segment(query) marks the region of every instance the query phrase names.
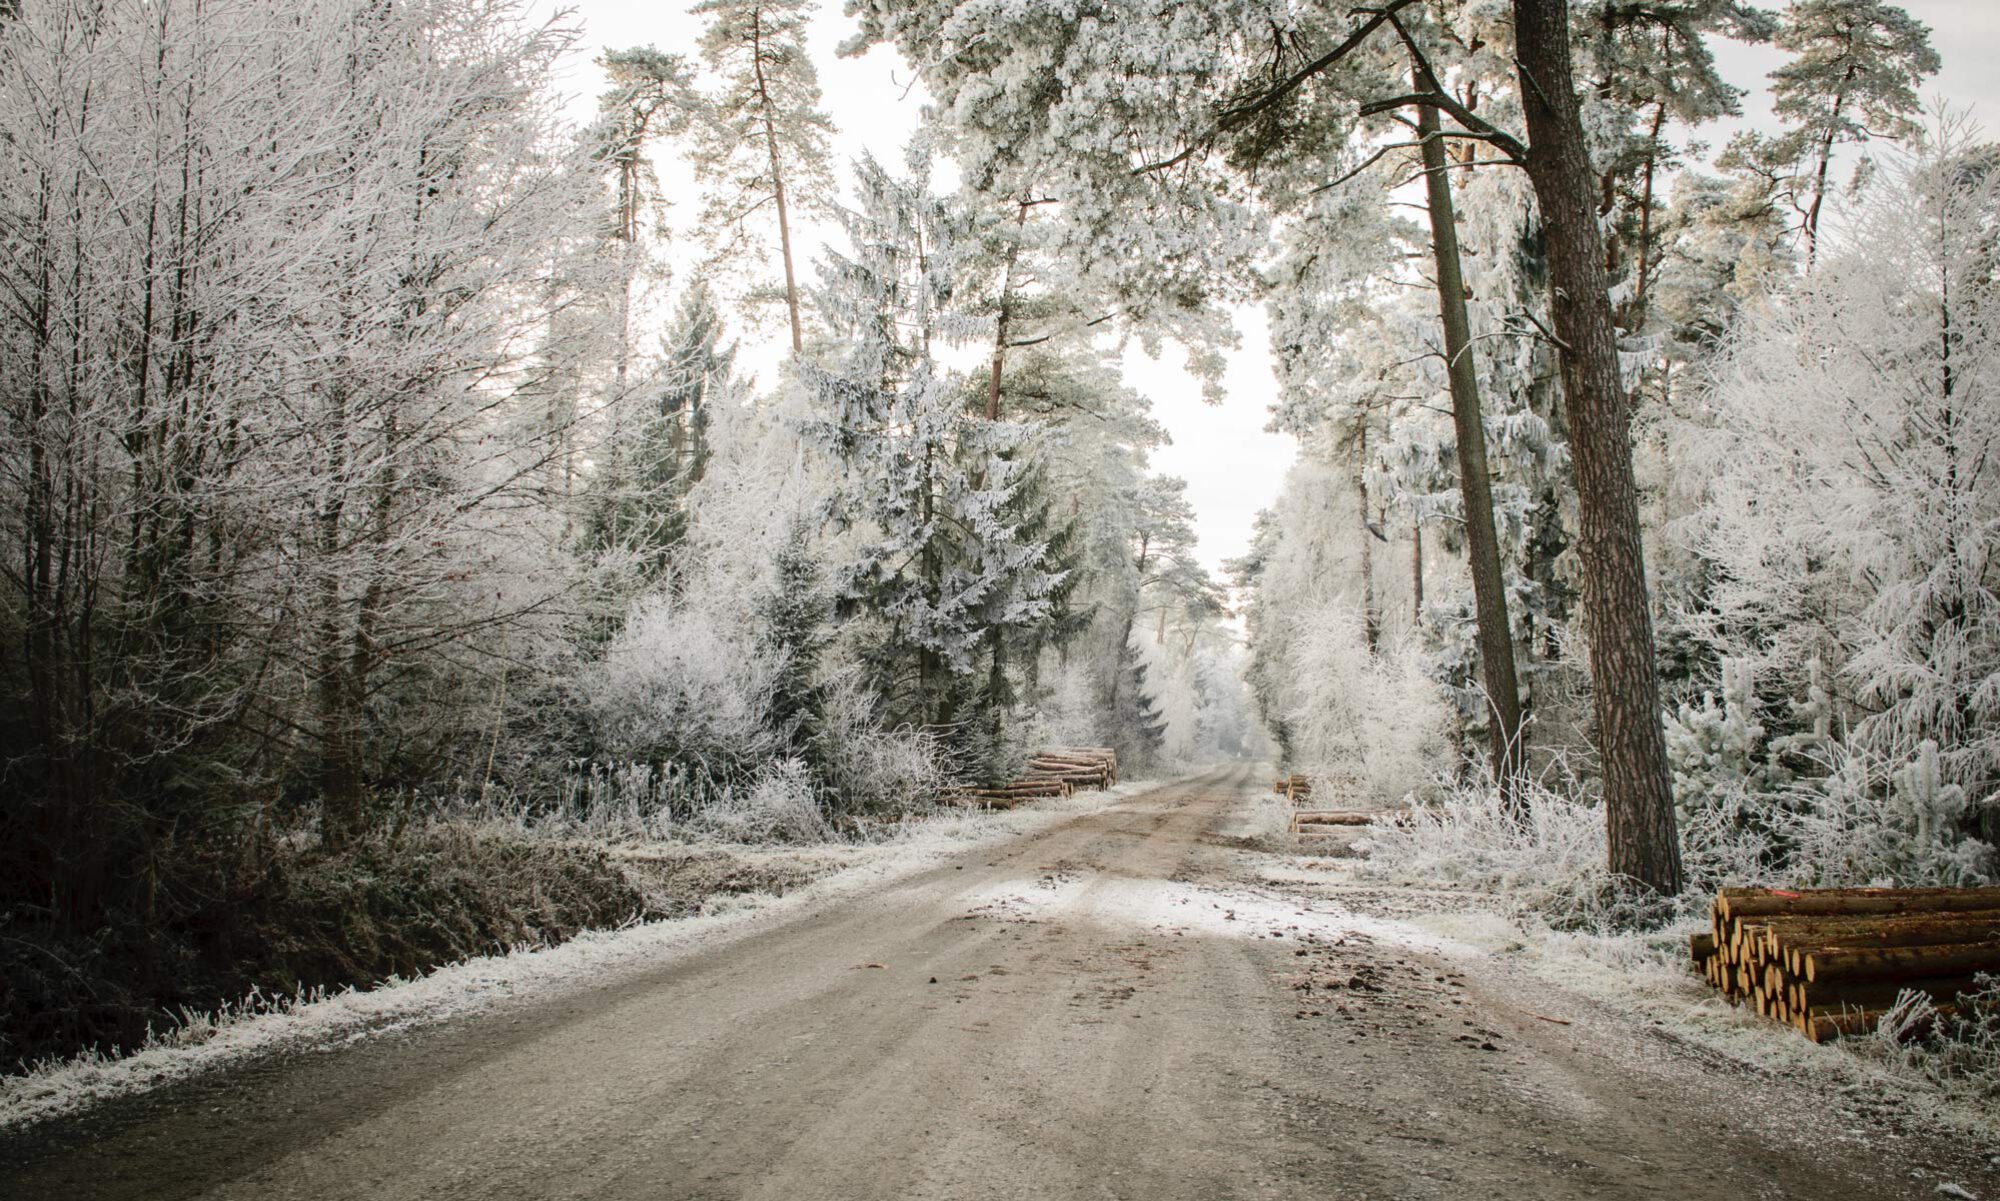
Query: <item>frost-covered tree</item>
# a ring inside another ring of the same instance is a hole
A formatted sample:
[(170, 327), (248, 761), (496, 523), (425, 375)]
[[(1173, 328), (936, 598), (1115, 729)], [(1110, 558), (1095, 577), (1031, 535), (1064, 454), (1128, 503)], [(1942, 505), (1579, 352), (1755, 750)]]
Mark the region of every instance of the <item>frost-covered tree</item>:
[[(1829, 239), (1817, 272), (1743, 316), (1715, 367), (1706, 410), (1678, 434), (1677, 458), (1701, 471), (1703, 501), (1683, 533), (1711, 576), (1701, 609), (1684, 616), (1715, 661), (1752, 673), (1776, 734), (1832, 704), (1835, 735), (1845, 728), (1856, 749), (1895, 765), (1930, 747), (1941, 786), (1959, 790), (1974, 807), (1989, 803), (2000, 781), (2000, 494), (1989, 465), (2000, 436), (2000, 325), (1996, 325), (1993, 230), (2000, 225), (2000, 152), (1949, 124), (1887, 170), (1885, 182), (1837, 239)], [(1827, 696), (1804, 695), (1810, 681)]]
[[(1901, 7), (1874, 0), (1794, 0), (1786, 8), (1773, 38), (1793, 58), (1771, 74), (1775, 108), (1785, 127), (1775, 138), (1746, 133), (1732, 147), (1732, 155), (1758, 165), (1783, 182), (1783, 195), (1796, 213), (1809, 271), (1814, 266), (1833, 156), (1839, 146), (1883, 138), (1906, 138), (1917, 132), (1918, 85), (1941, 66), (1927, 27)], [(1856, 185), (1866, 180), (1865, 169), (1854, 176)]]
[(9, 828), (46, 831), (24, 872), (67, 919), (87, 924), (128, 880), (111, 863), (152, 861), (154, 842), (173, 829), (222, 829), (285, 794), (326, 797), (325, 834), (337, 843), (370, 821), (374, 789), (442, 769), (491, 717), (500, 664), (549, 631), (544, 612), (563, 584), (555, 524), (534, 501), (553, 447), (526, 350), (547, 327), (559, 231), (586, 217), (588, 194), (553, 129), (547, 78), (571, 38), (504, 3), (380, 6), (343, 0), (114, 3), (34, 5), (0, 27), (0, 204), (11, 239), (0, 328), (0, 479), (7, 557), (8, 692), (26, 699), (9, 723), (9, 760), (35, 784), (12, 791), (36, 808)]
[(702, 0), (689, 11), (707, 21), (699, 45), (704, 60), (721, 81), (721, 90), (710, 99), (709, 119), (697, 128), (692, 164), (712, 190), (702, 218), (721, 258), (748, 251), (756, 261), (768, 261), (768, 248), (749, 232), (764, 220), (757, 214), (768, 206), (784, 277), (784, 289), (793, 353), (803, 350), (802, 300), (795, 269), (792, 227), (793, 209), (817, 210), (830, 204), (833, 188), (829, 142), (834, 127), (822, 111), (819, 81), (805, 42), (812, 7), (808, 0)]
[(837, 587), (846, 605), (875, 623), (866, 654), (874, 687), (893, 721), (976, 731), (991, 699), (976, 669), (992, 633), (1027, 630), (1051, 620), (1063, 572), (1049, 561), (1049, 542), (1031, 536), (1035, 516), (1022, 507), (1033, 470), (1032, 426), (984, 420), (969, 396), (970, 381), (941, 365), (936, 352), (987, 335), (988, 327), (954, 308), (970, 245), (963, 208), (931, 194), (924, 181), (929, 165), (918, 158), (913, 179), (899, 180), (870, 160), (857, 164), (858, 204), (845, 218), (852, 250), (825, 258), (815, 304), (840, 346), (836, 359), (804, 368), (819, 411), (810, 428), (841, 462), (848, 481), (840, 513), (862, 533), (856, 561), (843, 568)]
[(643, 47), (605, 52), (597, 61), (609, 84), (598, 99), (597, 117), (578, 134), (600, 175), (598, 198), (582, 228), (563, 231), (565, 243), (551, 265), (555, 288), (568, 294), (551, 314), (540, 352), (547, 364), (542, 384), (549, 424), (563, 442), (553, 477), (566, 502), (580, 486), (588, 492), (576, 509), (584, 527), (578, 550), (596, 557), (629, 538), (624, 507), (638, 486), (629, 463), (631, 425), (642, 423), (655, 362), (643, 350), (643, 331), (658, 320), (657, 302), (669, 273), (664, 218), (668, 197), (654, 166), (654, 152), (671, 137), (685, 132), (700, 107), (689, 65), (679, 56)]

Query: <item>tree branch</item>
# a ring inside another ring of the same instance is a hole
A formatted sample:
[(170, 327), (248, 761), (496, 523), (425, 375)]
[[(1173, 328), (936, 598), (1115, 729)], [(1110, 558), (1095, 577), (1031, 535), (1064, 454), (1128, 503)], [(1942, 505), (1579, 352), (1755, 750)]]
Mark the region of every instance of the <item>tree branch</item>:
[(1390, 20), (1396, 12), (1412, 4), (1416, 0), (1391, 0), (1335, 47), (1254, 98), (1225, 110), (1212, 127), (1179, 153), (1167, 159), (1134, 168), (1133, 175), (1140, 175), (1174, 167), (1212, 146), (1220, 136), (1239, 127), (1253, 117), (1281, 103), (1309, 79), (1337, 63), (1363, 43), (1372, 33)]

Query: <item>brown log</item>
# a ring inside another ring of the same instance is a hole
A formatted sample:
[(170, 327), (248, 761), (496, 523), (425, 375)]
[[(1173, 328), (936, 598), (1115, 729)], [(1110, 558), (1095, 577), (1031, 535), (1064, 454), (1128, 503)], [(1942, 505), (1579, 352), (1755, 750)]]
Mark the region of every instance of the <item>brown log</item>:
[[(1823, 1043), (1839, 1037), (1872, 1033), (1888, 1010), (1884, 1009), (1852, 1010), (1841, 1013), (1809, 1014), (1802, 1028), (1813, 1043)], [(1940, 1016), (1956, 1013), (1954, 1006), (1938, 1006), (1935, 1011)], [(1911, 1033), (1922, 1033), (1920, 1028)]]
[(1810, 982), (1841, 980), (1892, 980), (1921, 978), (1983, 971), (2000, 973), (2000, 940), (1935, 946), (1876, 947), (1845, 947), (1809, 951), (1804, 957), (1804, 978)]
[(1850, 916), (1935, 912), (1963, 912), (2000, 910), (2000, 887), (1977, 888), (1847, 889), (1783, 890), (1730, 888), (1721, 890), (1715, 905), (1725, 921), (1770, 914)]
[(1790, 972), (1804, 971), (1804, 955), (1814, 950), (1872, 946), (1929, 946), (1994, 941), (2000, 941), (2000, 912), (1986, 912), (1921, 914), (1889, 917), (1772, 919), (1766, 937), (1767, 945), (1782, 958)]
[(1712, 934), (1697, 933), (1690, 936), (1690, 950), (1692, 958), (1697, 965), (1716, 954), (1716, 940)]
[(1955, 1002), (1960, 995), (1977, 990), (1979, 986), (1974, 973), (1896, 981), (1809, 982), (1794, 979), (1788, 990), (1794, 1006), (1806, 1009), (1838, 1008), (1843, 1005), (1864, 1008), (1887, 1008), (1905, 991), (1920, 992), (1935, 1002)]

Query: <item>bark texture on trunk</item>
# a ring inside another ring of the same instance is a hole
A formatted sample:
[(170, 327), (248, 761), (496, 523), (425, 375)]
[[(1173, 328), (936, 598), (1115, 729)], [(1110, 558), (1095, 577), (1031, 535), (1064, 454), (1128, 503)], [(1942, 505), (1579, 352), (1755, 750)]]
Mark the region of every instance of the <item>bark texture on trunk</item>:
[(1683, 879), (1660, 714), (1658, 681), (1630, 447), (1628, 402), (1620, 380), (1616, 340), (1594, 203), (1594, 176), (1581, 126), (1571, 67), (1567, 7), (1561, 0), (1514, 0), (1516, 52), (1529, 139), (1527, 166), (1544, 223), (1555, 335), (1562, 341), (1561, 371), (1579, 504), (1579, 556), (1612, 869), (1668, 894), (1681, 891)]
[[(1491, 736), (1492, 767), (1504, 810), (1519, 815), (1519, 785), (1524, 765), (1522, 718), (1510, 622), (1494, 521), (1481, 406), (1474, 363), (1453, 200), (1437, 112), (1431, 106), (1419, 106), (1418, 121), (1455, 431), (1470, 573), (1472, 578), (1483, 685), (1487, 691)], [(1417, 92), (1434, 90), (1436, 85), (1420, 67), (1413, 72)]]

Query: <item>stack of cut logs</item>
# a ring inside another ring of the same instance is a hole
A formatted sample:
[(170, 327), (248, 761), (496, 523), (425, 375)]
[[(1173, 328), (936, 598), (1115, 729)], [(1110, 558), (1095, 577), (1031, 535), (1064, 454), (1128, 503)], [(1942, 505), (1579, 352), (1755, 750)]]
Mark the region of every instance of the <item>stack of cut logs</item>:
[(1904, 989), (1927, 994), (1942, 1012), (1950, 1012), (1960, 992), (1973, 990), (1978, 973), (2000, 974), (2000, 888), (1834, 889), (1802, 890), (1726, 888), (1712, 906), (1712, 932), (1691, 936), (1694, 967), (1731, 1000), (1799, 1029), (1815, 1042), (1870, 1031)]
[(1361, 811), (1297, 809), (1292, 813), (1290, 828), (1292, 834), (1305, 838), (1334, 837), (1342, 827), (1368, 826), (1377, 815)]
[(1343, 827), (1366, 826), (1386, 815), (1379, 812), (1333, 809), (1314, 809), (1303, 807), (1309, 802), (1313, 792), (1311, 778), (1305, 775), (1294, 773), (1274, 781), (1273, 792), (1287, 798), (1294, 807), (1290, 821), (1290, 833), (1303, 838), (1323, 838), (1336, 836)]
[(1078, 790), (1109, 788), (1117, 779), (1116, 753), (1112, 748), (1090, 747), (1065, 747), (1040, 751), (1032, 756), (1026, 772), (1018, 778), (996, 788), (961, 788), (948, 799), (995, 808), (1010, 808), (1026, 800), (1069, 795)]

